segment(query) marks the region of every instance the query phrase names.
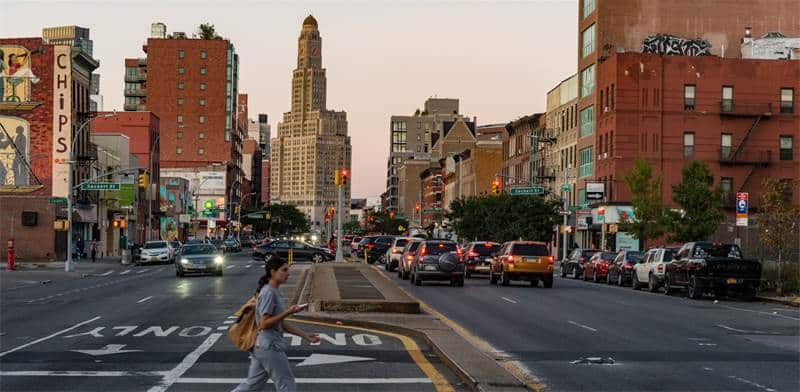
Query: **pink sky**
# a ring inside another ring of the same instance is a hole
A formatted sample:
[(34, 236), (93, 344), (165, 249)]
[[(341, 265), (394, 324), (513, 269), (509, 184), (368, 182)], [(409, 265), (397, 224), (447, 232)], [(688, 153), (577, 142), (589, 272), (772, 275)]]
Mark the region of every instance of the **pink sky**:
[(327, 70), (328, 109), (347, 110), (353, 148), (352, 197), (378, 196), (385, 190), (389, 119), (392, 114), (412, 114), (430, 96), (460, 98), (461, 113), (477, 117), (479, 124), (506, 122), (522, 115), (544, 111), (547, 91), (576, 71), (577, 0), (489, 2), (465, 1), (391, 1), (321, 1), (305, 3), (237, 1), (230, 4), (185, 1), (89, 2), (4, 2), (0, 7), (0, 37), (21, 37), (40, 36), (42, 27), (74, 24), (91, 29), (95, 58), (100, 59), (101, 89), (105, 102), (104, 110), (122, 109), (123, 95), (124, 57), (143, 57), (141, 47), (149, 34), (151, 22), (165, 22), (169, 32), (180, 31), (192, 33), (201, 22), (212, 22), (220, 35), (232, 40), (240, 57), (240, 92), (249, 94), (249, 112), (254, 119), (258, 113), (268, 113), (274, 134), (283, 112), (289, 110), (291, 71), (295, 68), (296, 43), (303, 18), (311, 12), (318, 21), (323, 41), (323, 65)]

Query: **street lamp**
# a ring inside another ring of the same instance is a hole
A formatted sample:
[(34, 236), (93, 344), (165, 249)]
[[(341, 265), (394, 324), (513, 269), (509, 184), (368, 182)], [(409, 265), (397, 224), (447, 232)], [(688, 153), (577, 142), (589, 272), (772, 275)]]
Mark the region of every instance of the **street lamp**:
[(245, 200), (249, 196), (255, 195), (255, 192), (251, 192), (244, 195), (241, 200), (239, 204), (237, 220), (239, 227), (238, 226), (237, 237), (237, 241), (240, 241), (241, 229), (242, 231), (241, 222), (241, 210)]
[(68, 229), (67, 248), (67, 259), (65, 265), (65, 272), (70, 272), (74, 271), (74, 265), (72, 255), (73, 208), (72, 198), (73, 188), (72, 174), (73, 165), (75, 162), (75, 152), (76, 144), (79, 139), (81, 134), (91, 122), (98, 118), (109, 118), (117, 115), (115, 110), (114, 112), (90, 118), (83, 122), (78, 129), (72, 142), (67, 163), (67, 190), (68, 188), (67, 199)]
[(151, 193), (157, 193), (151, 191), (152, 187), (152, 175), (153, 159), (154, 151), (156, 146), (160, 146), (160, 132), (150, 149), (149, 158), (149, 165), (147, 170), (149, 174), (149, 182), (147, 185), (147, 191), (146, 197), (148, 201), (148, 211), (147, 228), (147, 232), (145, 237), (146, 241), (150, 240), (151, 236), (152, 226), (152, 206), (154, 197), (151, 197)]

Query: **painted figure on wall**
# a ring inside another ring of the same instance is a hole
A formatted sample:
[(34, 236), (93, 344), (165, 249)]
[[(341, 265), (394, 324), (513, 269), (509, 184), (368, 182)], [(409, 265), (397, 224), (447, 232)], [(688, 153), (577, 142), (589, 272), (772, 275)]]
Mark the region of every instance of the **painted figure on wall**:
[(0, 186), (24, 186), (29, 185), (29, 159), (30, 126), (28, 122), (20, 118), (5, 116), (0, 116), (0, 156)]
[(33, 73), (31, 69), (29, 52), (26, 48), (19, 46), (0, 46), (0, 102), (29, 102), (31, 99), (31, 83), (36, 84), (39, 80)]

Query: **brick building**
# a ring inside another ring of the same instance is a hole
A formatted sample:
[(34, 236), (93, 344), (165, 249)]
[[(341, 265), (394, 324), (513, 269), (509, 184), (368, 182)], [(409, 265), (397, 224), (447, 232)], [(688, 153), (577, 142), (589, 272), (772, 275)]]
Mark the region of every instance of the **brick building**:
[(441, 224), (444, 213), (443, 199), (444, 187), (444, 182), (442, 176), (442, 169), (437, 166), (431, 166), (420, 173), (419, 178), (421, 182), (421, 227), (428, 229), (432, 228), (437, 224)]
[(529, 185), (532, 181), (531, 172), (531, 137), (533, 130), (538, 129), (540, 119), (544, 114), (540, 113), (524, 116), (505, 125), (506, 131), (503, 137), (502, 166), (501, 172), (502, 176), (501, 182), (503, 191), (507, 191), (511, 188), (520, 186), (524, 187)]
[(549, 142), (539, 144), (544, 160), (541, 171), (542, 175), (546, 174), (553, 180), (544, 182), (552, 192), (561, 192), (560, 187), (564, 182), (564, 172), (567, 172), (567, 183), (570, 189), (569, 198), (570, 205), (577, 205), (577, 177), (578, 173), (577, 164), (578, 114), (577, 106), (578, 98), (578, 76), (574, 75), (560, 83), (547, 93), (547, 105), (545, 133), (545, 138), (550, 138)]
[[(610, 56), (599, 67), (598, 91), (616, 91), (615, 100), (600, 99), (599, 104), (603, 109), (597, 116), (595, 177), (606, 185), (608, 201), (630, 201), (630, 195), (623, 181), (624, 174), (631, 169), (635, 160), (640, 157), (648, 159), (664, 177), (662, 193), (663, 202), (672, 205), (672, 185), (681, 182), (681, 170), (689, 159), (706, 162), (714, 174), (715, 181), (727, 193), (725, 206), (733, 210), (736, 192), (750, 192), (750, 207), (758, 210), (762, 189), (762, 181), (767, 178), (800, 179), (800, 162), (794, 152), (800, 137), (800, 113), (797, 103), (800, 96), (800, 60), (750, 60), (723, 58), (712, 56), (663, 56), (651, 54), (623, 53)], [(800, 194), (794, 194), (792, 201), (800, 206)]]
[(270, 168), (270, 160), (267, 156), (263, 156), (261, 163), (261, 184), (260, 182), (261, 190), (261, 200), (262, 204), (266, 205), (270, 205), (270, 175), (271, 177)]
[(466, 197), (477, 196), (490, 193), (492, 188), (491, 184), (497, 173), (501, 172), (502, 166), (502, 140), (493, 136), (488, 138), (479, 136), (474, 148), (465, 151), (459, 154), (460, 164), (459, 180), (461, 183), (459, 193), (460, 197)]

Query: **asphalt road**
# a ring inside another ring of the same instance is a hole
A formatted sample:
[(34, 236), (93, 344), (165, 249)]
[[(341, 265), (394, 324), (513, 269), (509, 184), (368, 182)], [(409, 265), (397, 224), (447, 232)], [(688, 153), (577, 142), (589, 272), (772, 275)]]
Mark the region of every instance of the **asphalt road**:
[[(252, 293), (263, 270), (244, 253), (228, 256), (223, 276), (202, 276), (176, 277), (172, 265), (136, 267), (112, 264), (92, 266), (91, 275), (83, 278), (83, 273), (65, 273), (57, 270), (1, 272), (0, 279), (0, 391), (208, 391), (231, 390), (247, 375), (248, 354), (236, 350), (227, 338), (227, 327), (236, 320), (234, 313)], [(337, 325), (322, 325), (303, 322), (300, 327), (320, 334), (323, 341), (316, 346), (287, 335), (288, 352), (300, 390), (329, 391), (353, 390), (386, 391), (431, 391), (451, 386), (456, 390), (464, 389), (424, 343), (401, 336)], [(280, 289), (289, 297), (307, 265), (294, 264), (289, 282)], [(424, 372), (419, 364), (419, 356), (413, 357), (406, 347), (416, 344), (433, 371)]]
[(417, 287), (399, 280), (396, 273), (386, 273), (406, 290), (474, 335), (489, 343), (496, 351), (496, 357), (515, 362), (537, 377), (552, 391), (796, 391), (800, 390), (800, 309), (765, 303), (707, 299), (696, 301), (680, 296), (670, 296), (599, 284), (557, 278), (552, 289), (532, 288), (525, 282), (515, 282), (511, 287), (491, 286), (486, 278), (469, 279), (463, 288), (432, 283)]

